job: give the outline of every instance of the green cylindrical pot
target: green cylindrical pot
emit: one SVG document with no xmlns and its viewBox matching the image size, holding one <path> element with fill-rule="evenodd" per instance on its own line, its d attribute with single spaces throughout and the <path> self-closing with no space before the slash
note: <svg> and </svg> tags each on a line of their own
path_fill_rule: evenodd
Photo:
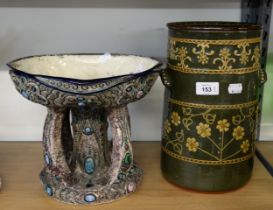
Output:
<svg viewBox="0 0 273 210">
<path fill-rule="evenodd" d="M 165 119 L 162 138 L 162 154 L 161 165 L 163 174 L 167 180 L 180 186 L 196 190 L 207 191 L 223 191 L 235 189 L 247 183 L 251 176 L 253 165 L 253 158 L 255 147 L 258 106 L 258 96 L 259 86 L 265 82 L 265 74 L 260 67 L 260 40 L 261 29 L 258 25 L 229 22 L 179 22 L 168 24 L 169 31 L 168 50 L 168 63 L 166 71 L 162 75 L 162 81 L 170 92 L 170 96 L 164 99 L 168 101 L 168 113 Z"/>
</svg>

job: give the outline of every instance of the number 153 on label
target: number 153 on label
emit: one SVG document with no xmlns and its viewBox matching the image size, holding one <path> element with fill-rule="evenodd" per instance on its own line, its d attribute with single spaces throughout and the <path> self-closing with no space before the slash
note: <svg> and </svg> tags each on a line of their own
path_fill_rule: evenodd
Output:
<svg viewBox="0 0 273 210">
<path fill-rule="evenodd" d="M 196 82 L 196 95 L 219 95 L 219 82 Z"/>
</svg>

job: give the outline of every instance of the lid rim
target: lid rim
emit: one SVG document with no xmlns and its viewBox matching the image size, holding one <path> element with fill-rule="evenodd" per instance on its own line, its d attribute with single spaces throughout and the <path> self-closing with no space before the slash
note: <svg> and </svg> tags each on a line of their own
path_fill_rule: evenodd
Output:
<svg viewBox="0 0 273 210">
<path fill-rule="evenodd" d="M 167 27 L 170 29 L 176 30 L 195 31 L 210 31 L 214 32 L 233 31 L 259 31 L 263 28 L 260 25 L 249 23 L 236 22 L 216 21 L 190 21 L 186 22 L 173 22 L 167 23 Z"/>
</svg>

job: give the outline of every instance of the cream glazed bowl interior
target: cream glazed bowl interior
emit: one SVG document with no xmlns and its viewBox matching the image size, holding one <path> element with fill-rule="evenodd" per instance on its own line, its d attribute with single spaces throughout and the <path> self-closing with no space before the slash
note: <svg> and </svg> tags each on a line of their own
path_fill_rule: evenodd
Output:
<svg viewBox="0 0 273 210">
<path fill-rule="evenodd" d="M 26 57 L 15 60 L 7 64 L 11 69 L 10 73 L 17 89 L 23 96 L 32 101 L 47 106 L 59 106 L 96 105 L 115 106 L 133 101 L 141 98 L 150 90 L 158 75 L 162 64 L 158 61 L 152 58 L 132 55 L 109 54 L 71 54 L 49 55 L 43 55 Z"/>
<path fill-rule="evenodd" d="M 63 202 L 77 204 L 96 204 L 108 202 L 121 198 L 136 190 L 142 179 L 142 170 L 134 164 L 132 147 L 130 142 L 131 138 L 130 118 L 128 113 L 127 104 L 145 96 L 149 91 L 160 73 L 161 63 L 153 58 L 130 55 L 88 54 L 76 55 L 48 55 L 27 57 L 15 60 L 9 63 L 11 77 L 17 90 L 25 97 L 30 100 L 48 107 L 48 112 L 44 126 L 43 141 L 45 166 L 39 175 L 47 194 Z M 110 123 L 113 138 L 109 142 L 107 131 Z"/>
</svg>

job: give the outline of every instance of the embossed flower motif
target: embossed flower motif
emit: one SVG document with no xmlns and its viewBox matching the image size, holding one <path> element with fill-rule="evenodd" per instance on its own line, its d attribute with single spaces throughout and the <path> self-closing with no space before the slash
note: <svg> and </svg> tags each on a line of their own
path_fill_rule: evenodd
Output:
<svg viewBox="0 0 273 210">
<path fill-rule="evenodd" d="M 164 131 L 165 129 L 166 133 L 170 133 L 171 131 L 171 125 L 169 121 L 170 120 L 166 120 L 164 123 Z"/>
<path fill-rule="evenodd" d="M 242 148 L 243 153 L 246 153 L 249 149 L 250 145 L 249 140 L 244 140 L 240 146 L 241 150 Z"/>
<path fill-rule="evenodd" d="M 181 119 L 178 113 L 177 112 L 173 112 L 171 116 L 171 123 L 172 123 L 176 126 L 177 126 L 181 123 Z"/>
<path fill-rule="evenodd" d="M 222 119 L 224 120 L 219 120 L 216 127 L 220 132 L 227 132 L 229 129 L 230 123 L 226 120 L 228 119 Z"/>
<path fill-rule="evenodd" d="M 244 136 L 245 135 L 244 128 L 240 126 L 236 126 L 238 127 L 234 128 L 233 133 L 234 134 L 232 134 L 235 139 L 237 140 L 241 140 Z"/>
<path fill-rule="evenodd" d="M 226 48 L 221 49 L 219 53 L 219 56 L 224 58 L 228 58 L 232 55 L 231 54 L 229 49 L 225 47 Z"/>
<path fill-rule="evenodd" d="M 200 136 L 204 138 L 207 137 L 211 136 L 211 129 L 209 125 L 208 124 L 200 123 L 196 126 L 197 132 Z"/>
<path fill-rule="evenodd" d="M 245 42 L 243 42 L 237 45 L 237 46 L 240 50 L 242 52 L 240 52 L 237 50 L 234 51 L 234 55 L 238 56 L 241 58 L 239 59 L 241 64 L 244 65 L 246 65 L 249 60 L 249 56 L 251 53 L 251 49 L 246 49 L 249 47 L 249 43 Z"/>
<path fill-rule="evenodd" d="M 203 65 L 208 63 L 209 57 L 205 54 L 201 54 L 197 56 L 198 62 L 203 64 Z"/>
<path fill-rule="evenodd" d="M 195 140 L 197 139 L 188 137 L 187 140 L 186 146 L 188 149 L 188 151 L 192 152 L 196 152 L 199 146 L 199 143 Z"/>
<path fill-rule="evenodd" d="M 251 60 L 254 61 L 253 66 L 254 67 L 259 68 L 260 66 L 260 49 L 257 45 L 254 50 L 253 56 L 252 56 Z"/>
<path fill-rule="evenodd" d="M 181 47 L 179 51 L 180 56 L 183 58 L 187 56 L 188 52 L 186 47 Z"/>
<path fill-rule="evenodd" d="M 176 59 L 176 57 L 178 53 L 178 48 L 175 48 L 175 43 L 177 43 L 173 40 L 169 40 L 169 57 L 172 59 Z"/>
</svg>

